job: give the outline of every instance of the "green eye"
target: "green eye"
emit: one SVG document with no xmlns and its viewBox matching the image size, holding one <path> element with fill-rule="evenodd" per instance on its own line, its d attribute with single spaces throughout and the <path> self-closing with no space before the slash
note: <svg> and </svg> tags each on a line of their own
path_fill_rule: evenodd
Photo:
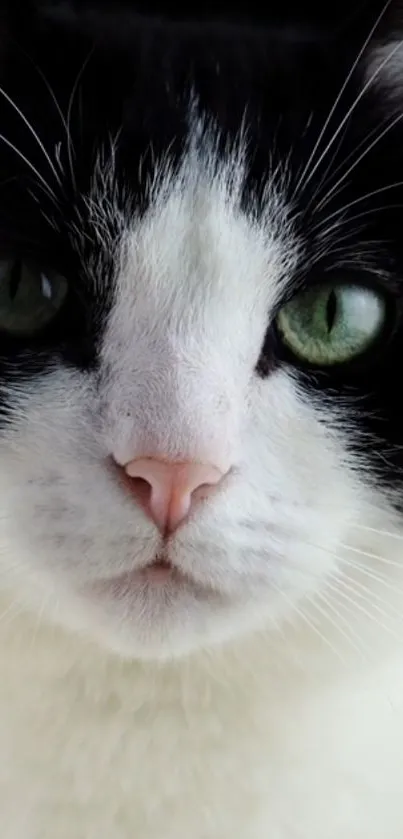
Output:
<svg viewBox="0 0 403 839">
<path fill-rule="evenodd" d="M 32 335 L 40 330 L 50 323 L 60 309 L 66 297 L 68 287 L 66 279 L 58 274 L 44 271 L 28 263 L 18 260 L 0 260 L 0 329 L 16 336 Z"/>
<path fill-rule="evenodd" d="M 325 285 L 299 294 L 283 307 L 277 318 L 277 326 L 284 344 L 299 358 L 311 364 L 320 365 L 330 365 L 343 363 L 368 350 L 382 332 L 386 318 L 386 302 L 382 295 L 369 288 L 352 285 Z"/>
</svg>

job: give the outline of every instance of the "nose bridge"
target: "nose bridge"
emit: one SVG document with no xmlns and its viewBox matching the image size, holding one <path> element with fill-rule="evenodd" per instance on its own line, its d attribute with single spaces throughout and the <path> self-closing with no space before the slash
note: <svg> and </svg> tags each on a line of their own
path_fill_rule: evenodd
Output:
<svg viewBox="0 0 403 839">
<path fill-rule="evenodd" d="M 146 356 L 140 369 L 139 361 L 143 360 L 137 357 L 137 367 L 129 375 L 127 370 L 112 383 L 114 395 L 110 401 L 114 408 L 113 427 L 113 447 L 119 462 L 126 463 L 137 457 L 148 456 L 162 460 L 211 462 L 225 473 L 233 459 L 233 451 L 237 433 L 239 409 L 231 389 L 230 377 L 225 375 L 222 366 L 207 359 L 204 365 L 202 358 L 169 353 L 157 349 Z"/>
<path fill-rule="evenodd" d="M 229 453 L 230 443 L 233 437 L 234 414 L 235 409 L 226 390 L 225 384 L 207 372 L 195 371 L 187 376 L 181 376 L 180 370 L 176 370 L 167 380 L 161 380 L 162 390 L 155 390 L 152 395 L 152 401 L 155 405 L 154 420 L 148 424 L 148 432 L 154 434 L 155 443 L 171 450 L 176 460 L 196 460 L 202 462 L 214 462 L 225 471 Z"/>
</svg>

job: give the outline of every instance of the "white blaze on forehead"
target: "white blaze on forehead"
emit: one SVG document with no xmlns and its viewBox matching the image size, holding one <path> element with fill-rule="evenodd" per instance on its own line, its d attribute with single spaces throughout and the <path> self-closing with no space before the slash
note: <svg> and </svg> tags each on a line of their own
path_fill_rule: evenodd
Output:
<svg viewBox="0 0 403 839">
<path fill-rule="evenodd" d="M 286 219 L 285 211 L 273 184 L 266 186 L 267 209 L 260 221 L 241 210 L 241 189 L 244 172 L 242 157 L 237 150 L 221 166 L 213 154 L 201 154 L 191 150 L 179 172 L 160 171 L 150 192 L 149 208 L 143 217 L 133 219 L 122 242 L 121 267 L 117 277 L 114 301 L 103 343 L 102 359 L 114 427 L 120 414 L 121 439 L 114 441 L 122 457 L 133 457 L 133 450 L 148 448 L 167 454 L 225 460 L 237 435 L 248 384 L 258 360 L 271 312 L 295 263 L 297 247 Z M 125 433 L 123 415 L 130 412 Z M 133 427 L 137 429 L 137 439 L 133 439 Z"/>
</svg>

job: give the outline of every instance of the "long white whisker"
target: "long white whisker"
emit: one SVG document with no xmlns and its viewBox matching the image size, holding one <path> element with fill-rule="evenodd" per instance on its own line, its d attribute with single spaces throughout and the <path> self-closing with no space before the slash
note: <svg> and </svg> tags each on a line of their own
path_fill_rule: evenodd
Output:
<svg viewBox="0 0 403 839">
<path fill-rule="evenodd" d="M 18 47 L 21 52 L 30 63 L 38 74 L 44 83 L 58 112 L 67 135 L 68 135 L 68 130 L 67 123 L 65 118 L 61 107 L 58 101 L 53 89 L 40 66 L 34 61 L 31 55 L 22 48 L 21 44 L 18 44 Z"/>
<path fill-rule="evenodd" d="M 403 569 L 403 562 L 401 563 L 394 561 L 380 555 L 370 552 L 359 549 L 344 543 L 340 543 L 340 546 L 346 550 L 359 555 L 364 556 L 368 558 L 373 559 L 382 563 L 389 566 Z"/>
<path fill-rule="evenodd" d="M 383 123 L 381 128 L 377 125 L 354 147 L 352 151 L 347 154 L 343 159 L 341 163 L 333 170 L 332 169 L 331 178 L 333 178 L 337 175 L 339 171 L 343 170 L 348 162 L 355 157 L 355 156 L 373 137 L 377 135 L 378 131 L 383 129 Z M 312 201 L 318 194 L 320 189 L 315 191 Z M 326 181 L 325 183 L 322 185 L 326 185 Z"/>
<path fill-rule="evenodd" d="M 336 555 L 334 555 L 335 559 L 344 566 L 354 571 L 354 570 L 358 571 L 360 575 L 362 575 L 377 584 L 392 592 L 396 592 L 398 589 L 395 583 L 393 583 L 388 579 L 375 572 L 362 563 Z M 403 597 L 403 589 L 402 587 L 401 592 Z M 344 568 L 343 573 L 345 574 Z"/>
<path fill-rule="evenodd" d="M 22 606 L 21 601 L 17 599 L 12 601 L 4 610 L 0 615 L 0 623 L 8 623 L 7 617 L 12 619 L 17 617 L 22 611 Z"/>
<path fill-rule="evenodd" d="M 69 165 L 73 185 L 76 190 L 76 182 L 74 170 L 73 159 L 75 156 L 75 150 L 72 141 L 70 125 L 71 127 L 71 117 L 74 100 L 77 89 L 87 66 L 94 52 L 94 48 L 92 48 L 83 63 L 79 71 L 75 80 L 69 100 L 67 112 L 67 149 Z"/>
<path fill-rule="evenodd" d="M 309 208 L 313 205 L 318 196 L 327 184 L 329 172 L 342 144 L 347 130 L 347 125 L 344 132 L 341 136 L 337 145 L 332 155 L 324 173 L 318 185 L 313 194 L 309 199 Z M 339 166 L 335 168 L 337 169 L 332 171 L 332 178 L 336 170 L 336 173 L 340 168 Z"/>
<path fill-rule="evenodd" d="M 361 644 L 362 644 L 362 640 L 358 634 L 354 630 L 346 617 L 342 615 L 325 595 L 321 592 L 315 595 L 316 599 L 313 597 L 308 600 L 314 608 L 329 622 L 358 654 L 362 656 L 363 650 L 353 642 L 353 638 Z M 321 600 L 325 605 L 326 609 L 318 605 L 317 599 Z M 340 620 L 347 629 L 343 629 L 340 625 Z M 333 613 L 334 617 L 329 614 L 329 610 Z"/>
<path fill-rule="evenodd" d="M 295 192 L 297 193 L 301 186 L 302 182 L 310 167 L 328 126 L 345 91 L 357 67 L 381 21 L 390 5 L 393 0 L 388 0 L 378 16 L 356 58 L 352 65 L 342 86 L 331 108 L 312 151 L 310 156 L 296 185 Z M 311 172 L 307 181 L 304 186 L 311 178 L 318 166 L 329 149 L 328 145 Z M 337 135 L 333 135 L 331 142 L 332 144 L 344 126 L 350 114 L 348 114 L 339 127 Z"/>
<path fill-rule="evenodd" d="M 349 229 L 342 237 L 338 231 L 337 240 L 337 247 L 333 241 L 328 242 L 326 238 L 318 252 L 315 248 L 315 262 L 324 254 L 331 254 L 333 258 L 338 254 L 342 255 L 344 259 L 356 259 L 357 255 L 357 245 L 352 243 L 352 232 L 358 233 L 360 228 Z M 369 254 L 374 254 L 374 248 L 378 249 L 384 242 L 377 240 L 368 240 L 360 248 L 359 255 L 365 256 Z"/>
<path fill-rule="evenodd" d="M 352 234 L 357 232 L 364 227 L 363 225 L 352 227 L 353 222 L 361 221 L 369 216 L 383 212 L 385 212 L 390 209 L 403 208 L 403 204 L 390 204 L 371 208 L 355 215 L 342 218 L 331 225 L 316 233 L 319 237 L 329 239 L 330 235 L 333 231 L 338 231 L 336 243 L 338 247 L 342 241 L 351 240 Z M 339 236 L 339 233 L 348 225 L 348 233 L 343 237 Z M 380 246 L 385 243 L 380 240 L 372 240 L 372 244 Z M 337 249 L 332 247 L 331 253 L 335 253 Z"/>
<path fill-rule="evenodd" d="M 43 185 L 46 190 L 47 194 L 51 197 L 56 204 L 58 203 L 57 197 L 41 174 L 36 168 L 17 147 L 8 140 L 4 135 L 0 134 L 0 140 L 4 142 L 8 146 L 21 158 L 36 176 Z"/>
<path fill-rule="evenodd" d="M 341 585 L 349 592 L 356 595 L 369 605 L 373 606 L 373 608 L 385 617 L 390 617 L 391 613 L 402 621 L 403 617 L 403 610 L 399 610 L 389 603 L 366 586 L 348 575 L 343 571 L 343 577 L 334 574 L 333 578 L 337 583 L 337 585 Z M 383 607 L 387 607 L 387 611 Z"/>
<path fill-rule="evenodd" d="M 367 564 L 361 563 L 358 560 L 332 552 L 322 545 L 310 541 L 304 540 L 304 544 L 311 548 L 319 549 L 335 560 L 338 564 L 357 571 L 361 574 L 391 591 L 396 592 L 399 588 L 396 583 L 379 573 Z M 341 543 L 341 547 L 353 552 L 356 555 L 379 561 L 399 570 L 403 570 L 403 564 L 389 560 L 386 560 L 382 557 L 377 555 L 351 546 L 347 546 Z M 401 591 L 403 597 L 403 586 Z M 342 569 L 345 576 L 346 576 L 344 569 Z"/>
<path fill-rule="evenodd" d="M 354 170 L 358 165 L 382 138 L 399 122 L 403 119 L 403 114 L 398 114 L 392 122 L 386 126 L 386 127 L 365 149 L 353 163 L 344 173 L 336 183 L 328 192 L 324 199 L 317 204 L 316 211 L 319 211 L 330 199 L 334 192 L 346 179 Z"/>
<path fill-rule="evenodd" d="M 403 208 L 403 204 L 390 204 L 388 205 L 381 205 L 377 207 L 373 207 L 367 210 L 353 216 L 348 217 L 342 221 L 340 227 L 350 223 L 367 217 L 375 213 L 380 213 L 392 209 L 400 208 L 399 209 Z"/>
<path fill-rule="evenodd" d="M 377 618 L 360 603 L 355 600 L 337 586 L 334 586 L 330 583 L 328 583 L 329 588 L 333 591 L 337 593 L 339 597 L 340 597 L 352 606 L 354 612 L 357 610 L 368 618 L 386 632 L 390 633 L 393 637 L 397 637 L 397 634 L 392 629 Z M 389 618 L 388 614 L 383 613 L 383 617 Z"/>
<path fill-rule="evenodd" d="M 323 221 L 313 227 L 313 231 L 317 230 L 321 225 L 326 224 L 334 218 L 350 209 L 356 205 L 377 195 L 387 191 L 390 189 L 397 188 L 403 186 L 403 181 L 398 181 L 367 193 L 352 201 L 333 212 Z M 374 208 L 374 212 L 376 210 L 379 208 Z"/>
<path fill-rule="evenodd" d="M 54 175 L 60 186 L 62 185 L 60 177 L 43 143 L 34 128 L 21 110 L 1 86 L 0 88 L 0 93 L 13 108 L 23 121 L 31 133 L 45 157 Z"/>
<path fill-rule="evenodd" d="M 310 181 L 340 133 L 365 94 L 369 86 L 373 83 L 385 64 L 390 61 L 397 50 L 401 48 L 402 44 L 400 42 L 391 52 L 373 74 L 364 86 L 346 113 L 325 149 L 317 161 L 310 173 L 304 185 L 304 189 Z M 329 192 L 326 197 L 326 201 L 339 184 L 343 182 L 349 174 L 375 145 L 386 134 L 402 119 L 403 115 L 399 114 L 395 118 L 371 144 L 367 148 L 337 183 Z M 319 203 L 318 208 L 322 205 Z"/>
<path fill-rule="evenodd" d="M 62 109 L 52 88 L 46 77 L 40 67 L 36 64 L 34 64 L 35 68 L 39 75 L 42 79 L 46 87 L 57 110 L 66 133 L 67 138 L 69 133 L 66 119 L 63 113 Z"/>
<path fill-rule="evenodd" d="M 286 594 L 281 588 L 276 586 L 276 590 L 280 596 L 284 599 L 291 608 L 295 614 L 299 616 L 303 621 L 320 639 L 324 643 L 331 649 L 334 654 L 344 662 L 343 658 L 338 650 L 334 647 L 330 641 L 315 625 L 304 612 L 300 609 L 298 605 L 291 601 Z"/>
<path fill-rule="evenodd" d="M 341 548 L 354 554 L 360 556 L 375 560 L 388 566 L 399 569 L 403 571 L 403 560 L 402 563 L 394 561 L 377 554 L 357 548 L 343 542 L 338 543 Z M 323 552 L 339 561 L 351 562 L 349 558 L 344 559 L 340 555 L 326 549 L 326 547 L 320 544 L 306 540 L 304 540 L 304 544 L 309 547 L 321 550 Z M 394 534 L 381 531 L 374 530 L 371 528 L 367 528 L 372 532 L 378 533 L 381 535 L 389 535 L 394 536 Z"/>
<path fill-rule="evenodd" d="M 355 158 L 359 151 L 367 145 L 384 127 L 384 123 L 383 122 L 380 128 L 377 124 L 369 134 L 364 137 L 353 149 L 349 154 L 345 156 L 340 164 L 332 171 L 331 176 L 323 186 L 332 181 L 336 177 L 338 173 L 343 171 L 350 160 Z M 326 192 L 321 200 L 325 205 L 327 200 L 327 194 Z M 314 197 L 318 195 L 320 188 L 314 192 Z M 390 124 L 393 120 L 393 117 L 390 121 Z M 309 202 L 312 203 L 313 199 Z"/>
<path fill-rule="evenodd" d="M 37 636 L 42 624 L 46 608 L 50 600 L 50 595 L 44 595 L 40 609 L 38 611 L 34 629 L 32 635 L 30 644 L 32 650 L 37 639 Z"/>
<path fill-rule="evenodd" d="M 402 534 L 387 530 L 375 528 L 371 526 L 365 525 L 359 523 L 355 523 L 354 526 L 355 528 L 367 531 L 383 537 L 383 536 L 392 538 L 403 542 L 403 534 Z"/>
</svg>

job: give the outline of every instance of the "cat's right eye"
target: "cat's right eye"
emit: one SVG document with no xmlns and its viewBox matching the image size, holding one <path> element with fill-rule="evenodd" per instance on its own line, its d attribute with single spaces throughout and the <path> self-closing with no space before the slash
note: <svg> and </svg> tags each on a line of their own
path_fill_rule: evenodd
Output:
<svg viewBox="0 0 403 839">
<path fill-rule="evenodd" d="M 364 353 L 376 342 L 385 327 L 387 308 L 385 298 L 380 292 L 368 287 L 342 283 L 328 283 L 298 294 L 281 309 L 277 318 L 277 328 L 283 344 L 299 359 L 313 365 L 326 366 L 342 364 Z"/>
<path fill-rule="evenodd" d="M 37 333 L 50 323 L 60 310 L 66 298 L 68 287 L 68 283 L 64 276 L 52 271 L 45 271 L 34 264 L 18 259 L 0 260 L 0 330 L 18 337 L 29 336 Z"/>
</svg>

